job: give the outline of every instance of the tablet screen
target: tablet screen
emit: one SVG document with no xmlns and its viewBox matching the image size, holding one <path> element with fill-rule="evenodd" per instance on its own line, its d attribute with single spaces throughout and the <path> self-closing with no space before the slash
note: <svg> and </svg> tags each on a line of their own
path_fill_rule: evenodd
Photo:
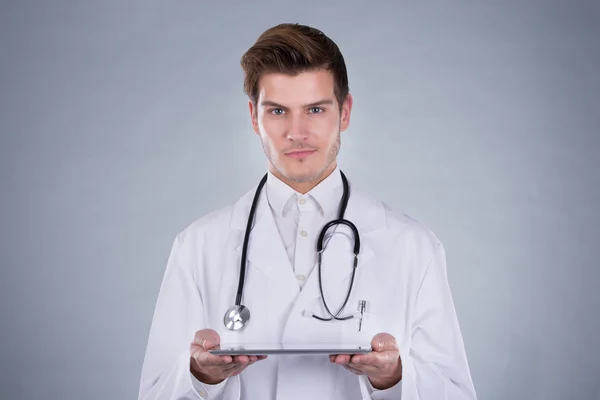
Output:
<svg viewBox="0 0 600 400">
<path fill-rule="evenodd" d="M 326 343 L 304 343 L 294 344 L 290 343 L 280 344 L 247 343 L 241 344 L 224 343 L 219 348 L 209 350 L 209 353 L 216 355 L 266 355 L 289 354 L 322 354 L 326 355 L 345 354 L 363 354 L 371 351 L 371 346 L 368 344 L 348 344 Z"/>
</svg>

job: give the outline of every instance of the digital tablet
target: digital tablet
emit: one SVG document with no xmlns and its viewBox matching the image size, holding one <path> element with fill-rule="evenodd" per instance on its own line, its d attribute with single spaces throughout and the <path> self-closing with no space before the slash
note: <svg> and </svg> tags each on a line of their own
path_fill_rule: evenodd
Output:
<svg viewBox="0 0 600 400">
<path fill-rule="evenodd" d="M 329 343 L 276 344 L 262 344 L 258 343 L 236 344 L 229 344 L 225 343 L 218 348 L 208 350 L 210 354 L 219 355 L 282 355 L 286 354 L 307 355 L 313 355 L 317 354 L 328 355 L 346 354 L 350 355 L 367 353 L 372 350 L 370 345 L 343 344 Z"/>
</svg>

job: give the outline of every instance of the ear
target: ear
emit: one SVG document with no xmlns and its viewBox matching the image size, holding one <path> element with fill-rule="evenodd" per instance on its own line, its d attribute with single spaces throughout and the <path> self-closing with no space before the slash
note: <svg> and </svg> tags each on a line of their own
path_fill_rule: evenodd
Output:
<svg viewBox="0 0 600 400">
<path fill-rule="evenodd" d="M 342 106 L 341 111 L 340 131 L 344 131 L 348 128 L 350 121 L 350 117 L 353 103 L 353 99 L 351 94 L 349 93 L 346 98 Z"/>
<path fill-rule="evenodd" d="M 259 132 L 257 118 L 257 111 L 255 106 L 251 100 L 249 100 L 248 103 L 251 120 L 252 125 L 254 132 L 259 136 Z"/>
</svg>

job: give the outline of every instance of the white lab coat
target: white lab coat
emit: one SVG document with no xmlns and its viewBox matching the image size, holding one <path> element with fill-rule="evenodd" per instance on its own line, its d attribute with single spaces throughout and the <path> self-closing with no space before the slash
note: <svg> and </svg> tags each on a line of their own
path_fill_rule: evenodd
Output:
<svg viewBox="0 0 600 400">
<path fill-rule="evenodd" d="M 222 343 L 302 343 L 315 342 L 368 343 L 377 332 L 388 332 L 397 339 L 403 367 L 402 381 L 391 389 L 370 396 L 367 377 L 359 377 L 337 365 L 331 364 L 327 356 L 272 356 L 249 367 L 239 376 L 228 378 L 223 394 L 223 400 L 253 399 L 392 399 L 415 400 L 476 399 L 447 277 L 444 248 L 434 234 L 420 223 L 402 214 L 396 214 L 364 192 L 353 187 L 345 217 L 356 225 L 360 233 L 361 250 L 352 293 L 344 314 L 355 312 L 358 300 L 367 300 L 367 310 L 359 333 L 357 320 L 324 322 L 305 316 L 305 309 L 326 316 L 320 296 L 316 266 L 301 290 L 288 260 L 263 189 L 251 233 L 243 301 L 251 313 L 250 323 L 243 331 L 231 332 L 224 327 L 223 315 L 235 302 L 244 232 L 254 192 L 250 191 L 235 204 L 198 219 L 176 237 L 169 257 L 154 314 L 141 376 L 139 400 L 208 399 L 207 395 L 194 388 L 189 370 L 190 344 L 197 330 L 210 327 L 219 333 Z M 352 271 L 352 244 L 339 234 L 331 239 L 323 259 L 323 282 L 329 308 L 337 309 L 345 297 Z M 337 230 L 350 232 L 344 225 Z"/>
</svg>

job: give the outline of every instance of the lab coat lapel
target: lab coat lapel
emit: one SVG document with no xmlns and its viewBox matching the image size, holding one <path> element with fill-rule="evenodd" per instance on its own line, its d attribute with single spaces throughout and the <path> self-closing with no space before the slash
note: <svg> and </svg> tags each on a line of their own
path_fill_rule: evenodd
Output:
<svg viewBox="0 0 600 400">
<path fill-rule="evenodd" d="M 341 234 L 335 234 L 332 238 L 323 254 L 321 273 L 324 295 L 331 312 L 335 313 L 342 303 L 346 295 L 351 281 L 354 255 L 353 254 L 353 243 Z M 364 197 L 360 192 L 356 191 L 350 197 L 345 217 L 357 227 L 360 239 L 360 254 L 353 287 L 357 288 L 359 271 L 368 269 L 375 258 L 371 243 L 377 231 L 385 226 L 385 214 L 382 205 Z M 293 332 L 301 331 L 302 318 L 297 316 L 303 315 L 305 310 L 311 309 L 310 305 L 316 299 L 321 297 L 319 286 L 319 274 L 317 263 L 312 271 L 297 300 L 285 330 L 284 340 L 295 340 Z M 345 233 L 352 237 L 352 232 L 346 225 L 338 225 L 335 231 Z M 355 312 L 356 304 L 347 304 L 343 314 Z M 328 316 L 323 309 L 313 310 L 318 312 L 324 317 Z M 332 232 L 335 228 L 331 228 L 328 232 Z"/>
<path fill-rule="evenodd" d="M 267 278 L 274 284 L 273 286 L 281 295 L 293 297 L 299 293 L 299 287 L 291 265 L 273 217 L 263 187 L 256 210 L 256 215 L 249 239 L 248 245 L 247 260 Z M 254 191 L 251 196 L 247 196 L 237 206 L 233 216 L 233 226 L 245 232 L 249 212 Z M 236 249 L 241 257 L 243 245 L 243 233 Z"/>
</svg>

